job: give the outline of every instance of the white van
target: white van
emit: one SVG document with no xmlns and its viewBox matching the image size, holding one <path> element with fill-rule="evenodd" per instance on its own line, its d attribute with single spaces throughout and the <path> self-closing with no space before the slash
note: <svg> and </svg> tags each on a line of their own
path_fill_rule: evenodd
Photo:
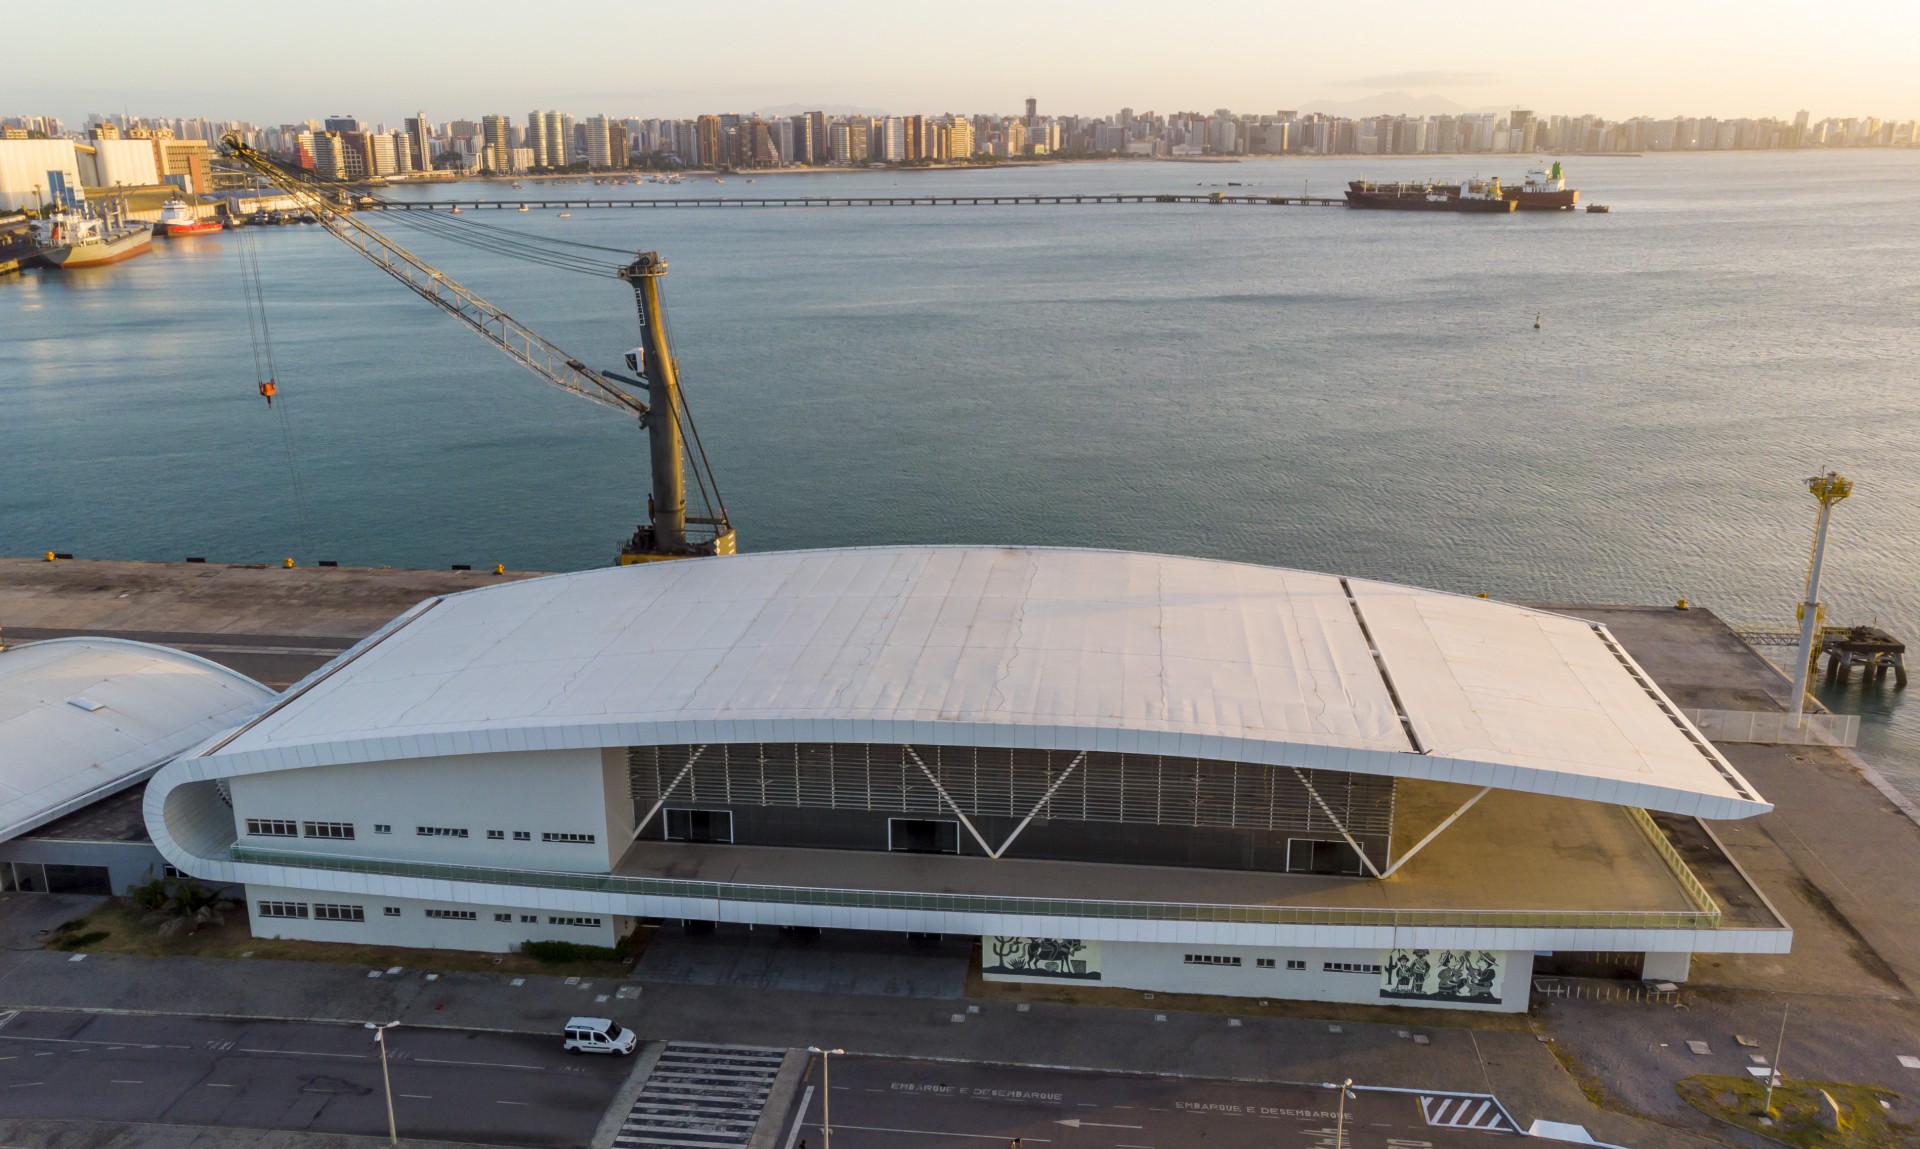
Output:
<svg viewBox="0 0 1920 1149">
<path fill-rule="evenodd" d="M 564 1047 L 569 1052 L 581 1053 L 585 1052 L 604 1053 L 624 1056 L 633 1053 L 637 1045 L 637 1038 L 632 1030 L 623 1028 L 609 1018 L 571 1017 L 566 1024 Z"/>
</svg>

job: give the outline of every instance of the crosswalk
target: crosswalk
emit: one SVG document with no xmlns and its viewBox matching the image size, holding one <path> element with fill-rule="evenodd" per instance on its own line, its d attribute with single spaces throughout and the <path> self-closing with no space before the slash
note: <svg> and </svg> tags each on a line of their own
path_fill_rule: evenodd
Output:
<svg viewBox="0 0 1920 1149">
<path fill-rule="evenodd" d="M 1487 1096 L 1437 1096 L 1419 1095 L 1418 1100 L 1424 1120 L 1429 1126 L 1473 1129 L 1492 1132 L 1517 1132 L 1517 1128 L 1497 1101 Z"/>
<path fill-rule="evenodd" d="M 624 1149 L 743 1149 L 760 1117 L 786 1053 L 783 1049 L 677 1042 L 667 1043 L 613 1142 Z"/>
</svg>

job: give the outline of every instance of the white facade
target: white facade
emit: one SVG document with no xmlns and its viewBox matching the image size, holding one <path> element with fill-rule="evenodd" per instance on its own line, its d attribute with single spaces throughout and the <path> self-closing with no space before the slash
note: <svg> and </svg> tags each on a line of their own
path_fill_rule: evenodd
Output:
<svg viewBox="0 0 1920 1149">
<path fill-rule="evenodd" d="M 161 183 L 152 141 L 144 139 L 104 139 L 90 141 L 80 149 L 79 162 L 85 186 L 101 188 L 149 186 Z"/>
<path fill-rule="evenodd" d="M 485 905 L 393 896 L 371 891 L 318 891 L 302 888 L 249 884 L 246 888 L 247 910 L 255 937 L 417 948 L 430 948 L 503 953 L 516 952 L 525 941 L 562 941 L 609 948 L 633 929 L 633 921 L 603 914 L 531 910 L 519 904 Z"/>
<path fill-rule="evenodd" d="M 76 195 L 83 184 L 74 143 L 70 140 L 0 140 L 0 210 L 32 209 L 48 201 L 49 171 L 58 171 Z"/>
</svg>

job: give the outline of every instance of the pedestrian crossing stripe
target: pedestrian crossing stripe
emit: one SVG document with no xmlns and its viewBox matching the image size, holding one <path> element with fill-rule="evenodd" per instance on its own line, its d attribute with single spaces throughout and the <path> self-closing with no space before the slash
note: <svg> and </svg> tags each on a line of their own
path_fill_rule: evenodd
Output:
<svg viewBox="0 0 1920 1149">
<path fill-rule="evenodd" d="M 613 1141 L 621 1149 L 743 1149 L 759 1120 L 787 1052 L 783 1049 L 676 1042 L 668 1044 L 655 1064 Z"/>
<path fill-rule="evenodd" d="M 1437 1096 L 1419 1095 L 1417 1099 L 1424 1119 L 1429 1126 L 1473 1129 L 1496 1132 L 1518 1132 L 1516 1127 L 1496 1100 L 1484 1095 L 1462 1096 Z"/>
</svg>

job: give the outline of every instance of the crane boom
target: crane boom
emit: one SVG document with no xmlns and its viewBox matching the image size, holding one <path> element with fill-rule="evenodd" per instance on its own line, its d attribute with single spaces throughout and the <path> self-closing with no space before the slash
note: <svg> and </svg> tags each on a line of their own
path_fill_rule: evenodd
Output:
<svg viewBox="0 0 1920 1149">
<path fill-rule="evenodd" d="M 654 253 L 639 253 L 634 263 L 612 273 L 634 289 L 645 343 L 629 356 L 629 365 L 643 377 L 630 381 L 649 390 L 653 403 L 641 400 L 607 375 L 592 369 L 378 231 L 358 221 L 349 208 L 306 172 L 296 172 L 249 146 L 235 133 L 222 138 L 224 152 L 291 198 L 332 234 L 411 290 L 487 339 L 548 383 L 592 401 L 636 415 L 650 436 L 652 489 L 646 523 L 639 526 L 621 550 L 621 565 L 672 558 L 735 553 L 735 536 L 701 449 L 694 472 L 706 510 L 701 516 L 687 514 L 685 461 L 689 438 L 697 451 L 699 440 L 680 395 L 675 361 L 668 344 L 658 285 L 667 265 Z"/>
<path fill-rule="evenodd" d="M 589 367 L 381 233 L 359 222 L 352 213 L 317 186 L 294 177 L 272 158 L 246 145 L 237 135 L 230 134 L 221 140 L 227 153 L 312 213 L 322 226 L 408 288 L 483 336 L 549 383 L 593 401 L 644 416 L 649 405 Z"/>
</svg>

